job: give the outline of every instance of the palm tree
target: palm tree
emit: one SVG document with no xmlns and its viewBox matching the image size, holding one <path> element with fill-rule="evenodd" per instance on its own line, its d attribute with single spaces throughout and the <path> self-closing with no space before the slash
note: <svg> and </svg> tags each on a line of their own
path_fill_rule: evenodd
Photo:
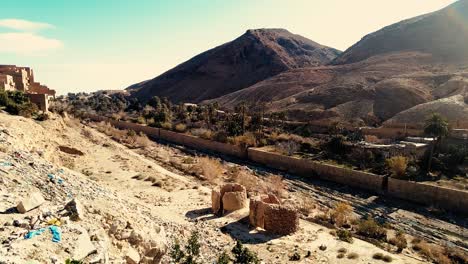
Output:
<svg viewBox="0 0 468 264">
<path fill-rule="evenodd" d="M 426 121 L 425 127 L 424 128 L 424 132 L 425 134 L 436 138 L 436 143 L 432 142 L 431 147 L 428 163 L 427 171 L 430 172 L 435 146 L 435 145 L 439 146 L 441 142 L 443 137 L 447 136 L 449 132 L 449 125 L 445 118 L 441 116 L 441 115 L 437 113 L 433 113 Z"/>
</svg>

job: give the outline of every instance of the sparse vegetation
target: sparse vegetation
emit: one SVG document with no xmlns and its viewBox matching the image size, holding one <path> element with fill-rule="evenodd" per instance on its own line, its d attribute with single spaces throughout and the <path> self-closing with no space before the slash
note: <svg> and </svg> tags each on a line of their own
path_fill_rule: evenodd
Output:
<svg viewBox="0 0 468 264">
<path fill-rule="evenodd" d="M 188 240 L 184 250 L 182 250 L 181 246 L 177 240 L 174 243 L 171 249 L 170 254 L 171 259 L 176 263 L 185 264 L 194 264 L 198 263 L 197 260 L 200 253 L 200 248 L 201 246 L 199 242 L 199 236 L 198 232 L 193 232 Z"/>
<path fill-rule="evenodd" d="M 237 264 L 256 264 L 260 263 L 260 261 L 256 253 L 251 251 L 247 248 L 243 246 L 243 244 L 239 241 L 237 241 L 236 244 L 232 250 L 232 252 L 234 256 L 234 263 Z"/>
<path fill-rule="evenodd" d="M 215 184 L 219 182 L 221 177 L 223 173 L 223 167 L 221 163 L 218 160 L 207 157 L 201 157 L 198 162 L 198 165 L 204 178 L 211 183 Z"/>
<path fill-rule="evenodd" d="M 375 239 L 380 240 L 386 240 L 386 236 L 387 232 L 385 228 L 380 225 L 372 218 L 369 217 L 367 218 L 359 221 L 356 232 L 358 234 L 366 237 Z"/>
<path fill-rule="evenodd" d="M 344 202 L 338 202 L 332 210 L 330 214 L 330 218 L 333 223 L 338 227 L 340 227 L 344 225 L 347 221 L 349 221 L 353 213 L 353 209 L 348 203 Z"/>
<path fill-rule="evenodd" d="M 352 243 L 353 241 L 352 233 L 350 231 L 343 229 L 338 229 L 336 232 L 338 239 L 349 243 Z"/>
<path fill-rule="evenodd" d="M 390 158 L 386 160 L 386 163 L 388 167 L 392 173 L 392 176 L 396 178 L 404 178 L 406 171 L 408 163 L 408 158 L 407 158 L 403 156 L 396 156 Z"/>
<path fill-rule="evenodd" d="M 389 243 L 396 246 L 397 247 L 397 251 L 398 253 L 402 252 L 403 249 L 407 247 L 407 241 L 405 236 L 403 232 L 398 231 L 395 236 L 389 240 Z"/>
<path fill-rule="evenodd" d="M 354 252 L 350 253 L 347 255 L 348 260 L 349 259 L 358 259 L 359 257 L 360 256 L 356 253 L 352 253 Z"/>
</svg>

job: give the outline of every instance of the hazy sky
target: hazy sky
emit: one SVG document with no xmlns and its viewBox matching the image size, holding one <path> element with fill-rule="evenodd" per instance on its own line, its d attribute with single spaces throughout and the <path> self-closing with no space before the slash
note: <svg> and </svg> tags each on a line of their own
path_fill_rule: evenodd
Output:
<svg viewBox="0 0 468 264">
<path fill-rule="evenodd" d="M 0 19 L 0 64 L 14 64 L 33 67 L 37 80 L 61 93 L 105 89 L 122 89 L 133 83 L 152 78 L 203 51 L 236 38 L 250 28 L 285 28 L 294 33 L 299 34 L 325 45 L 344 50 L 359 40 L 366 34 L 401 20 L 443 8 L 454 1 L 450 0 L 289 0 L 138 0 L 88 0 L 72 1 L 50 0 L 24 0 L 20 1 L 2 1 Z"/>
</svg>

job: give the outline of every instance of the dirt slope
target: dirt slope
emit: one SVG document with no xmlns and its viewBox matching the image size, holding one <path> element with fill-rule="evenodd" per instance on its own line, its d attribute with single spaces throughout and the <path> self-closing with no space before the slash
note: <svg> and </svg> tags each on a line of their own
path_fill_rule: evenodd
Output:
<svg viewBox="0 0 468 264">
<path fill-rule="evenodd" d="M 333 64 L 346 64 L 360 61 L 376 55 L 394 52 L 411 51 L 417 51 L 432 54 L 435 59 L 447 62 L 459 62 L 468 60 L 468 50 L 465 45 L 468 41 L 468 0 L 460 0 L 441 10 L 399 22 L 384 28 L 368 35 L 344 52 L 333 61 Z"/>
<path fill-rule="evenodd" d="M 264 263 L 286 263 L 292 252 L 298 251 L 303 257 L 309 249 L 313 253 L 307 258 L 303 259 L 301 263 L 343 263 L 336 257 L 338 249 L 343 248 L 358 254 L 361 262 L 372 262 L 372 254 L 378 252 L 392 256 L 394 263 L 424 263 L 421 259 L 409 251 L 404 254 L 392 254 L 356 238 L 352 244 L 338 240 L 330 234 L 328 228 L 302 220 L 300 231 L 292 235 L 280 237 L 249 229 L 248 225 L 241 220 L 249 214 L 246 210 L 237 211 L 221 217 L 212 216 L 209 209 L 210 203 L 209 189 L 198 180 L 179 171 L 174 167 L 165 170 L 160 164 L 182 164 L 188 158 L 197 159 L 176 149 L 152 143 L 144 152 L 155 158 L 148 158 L 136 153 L 144 150 L 132 150 L 117 143 L 105 136 L 76 122 L 56 118 L 41 122 L 0 113 L 0 219 L 1 261 L 9 263 L 63 263 L 79 249 L 86 250 L 85 244 L 93 249 L 85 259 L 85 263 L 130 263 L 125 260 L 130 251 L 136 251 L 140 257 L 151 256 L 140 263 L 153 263 L 153 257 L 156 250 L 164 252 L 177 239 L 185 242 L 193 229 L 200 233 L 201 251 L 199 263 L 212 263 L 223 250 L 229 251 L 234 245 L 234 239 L 241 239 L 257 252 Z M 60 227 L 62 238 L 59 243 L 52 242 L 50 231 L 29 239 L 23 238 L 27 232 L 46 225 L 44 220 L 57 216 L 66 203 L 73 197 L 82 203 L 81 220 L 64 219 Z M 47 199 L 41 206 L 23 215 L 14 209 L 18 202 L 32 192 L 39 192 Z M 72 155 L 58 151 L 60 145 L 79 149 L 84 155 Z M 157 185 L 143 179 L 150 176 L 162 183 Z M 162 259 L 162 263 L 170 263 L 167 252 Z M 326 252 L 317 248 L 323 244 L 327 246 Z M 83 244 L 82 237 L 88 238 L 87 242 Z M 38 218 L 43 220 L 31 225 Z M 54 175 L 53 181 L 48 174 Z M 63 182 L 56 182 L 59 177 Z"/>
<path fill-rule="evenodd" d="M 146 100 L 153 96 L 167 97 L 174 102 L 199 102 L 203 100 L 214 98 L 245 88 L 267 78 L 290 69 L 327 64 L 339 54 L 338 50 L 324 46 L 298 35 L 293 34 L 284 29 L 258 29 L 249 31 L 232 41 L 202 53 L 153 79 L 130 86 L 129 90 L 136 90 L 135 96 L 141 99 Z"/>
</svg>

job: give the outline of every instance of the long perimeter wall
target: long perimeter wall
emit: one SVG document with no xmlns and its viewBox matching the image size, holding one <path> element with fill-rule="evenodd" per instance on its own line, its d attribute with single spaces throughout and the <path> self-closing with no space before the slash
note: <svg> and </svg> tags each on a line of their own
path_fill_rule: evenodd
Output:
<svg viewBox="0 0 468 264">
<path fill-rule="evenodd" d="M 376 193 L 421 204 L 428 206 L 432 206 L 468 215 L 468 192 L 441 187 L 428 184 L 395 179 L 374 174 L 310 160 L 287 156 L 276 153 L 273 153 L 261 148 L 248 148 L 247 150 L 237 146 L 203 139 L 189 135 L 128 122 L 112 120 L 105 117 L 90 115 L 87 117 L 94 121 L 103 121 L 108 122 L 120 129 L 130 129 L 138 132 L 142 132 L 156 139 L 161 139 L 178 144 L 186 146 L 199 150 L 208 151 L 252 161 L 272 168 L 307 177 L 312 177 L 362 189 Z"/>
</svg>

